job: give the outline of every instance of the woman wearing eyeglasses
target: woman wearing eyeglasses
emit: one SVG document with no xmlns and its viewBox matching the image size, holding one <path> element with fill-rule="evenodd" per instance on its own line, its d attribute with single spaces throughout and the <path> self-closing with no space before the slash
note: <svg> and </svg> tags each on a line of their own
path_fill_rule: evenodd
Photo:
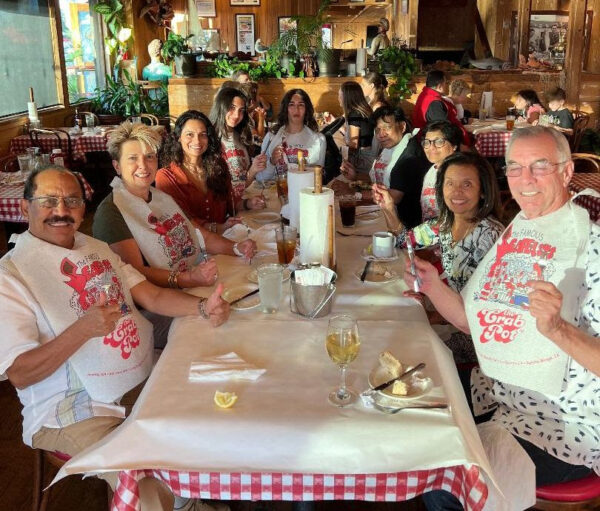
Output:
<svg viewBox="0 0 600 511">
<path fill-rule="evenodd" d="M 473 153 L 456 152 L 447 156 L 439 166 L 436 176 L 436 184 L 435 188 L 439 213 L 437 218 L 428 220 L 412 229 L 408 229 L 396 215 L 394 205 L 389 193 L 374 192 L 374 200 L 381 206 L 390 231 L 397 235 L 397 246 L 405 248 L 408 237 L 416 248 L 430 247 L 438 245 L 441 253 L 441 266 L 446 276 L 448 285 L 456 291 L 460 292 L 479 263 L 504 230 L 504 226 L 497 220 L 499 213 L 499 191 L 494 171 L 485 159 Z M 475 358 L 472 342 L 469 337 L 457 334 L 452 336 L 449 342 L 457 363 L 472 362 Z M 441 318 L 436 312 L 429 314 L 430 323 L 439 323 Z M 409 291 L 407 294 L 419 299 L 419 295 Z"/>
</svg>

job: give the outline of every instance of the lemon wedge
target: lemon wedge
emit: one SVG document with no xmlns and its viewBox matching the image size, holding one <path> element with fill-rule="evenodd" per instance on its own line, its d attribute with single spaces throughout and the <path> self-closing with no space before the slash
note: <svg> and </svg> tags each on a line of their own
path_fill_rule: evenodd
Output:
<svg viewBox="0 0 600 511">
<path fill-rule="evenodd" d="M 239 397 L 235 393 L 231 392 L 223 392 L 216 390 L 214 397 L 214 402 L 218 407 L 223 408 L 228 408 L 232 407 L 235 403 Z"/>
</svg>

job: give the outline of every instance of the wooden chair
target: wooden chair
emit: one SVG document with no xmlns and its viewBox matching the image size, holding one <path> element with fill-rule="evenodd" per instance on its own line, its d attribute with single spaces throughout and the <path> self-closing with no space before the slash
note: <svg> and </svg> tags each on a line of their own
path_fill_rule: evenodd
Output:
<svg viewBox="0 0 600 511">
<path fill-rule="evenodd" d="M 592 153 L 574 153 L 571 155 L 574 162 L 576 172 L 587 172 L 596 173 L 600 172 L 600 156 Z"/>
<path fill-rule="evenodd" d="M 581 479 L 564 483 L 559 483 L 537 488 L 536 493 L 537 501 L 533 509 L 540 511 L 591 511 L 600 509 L 600 476 L 593 474 Z"/>
<path fill-rule="evenodd" d="M 572 153 L 576 153 L 578 151 L 583 135 L 583 133 L 589 122 L 590 117 L 587 113 L 575 110 L 577 111 L 573 111 L 574 122 L 573 127 L 573 132 L 571 136 L 569 141 Z"/>
<path fill-rule="evenodd" d="M 44 489 L 52 480 L 56 471 L 61 468 L 70 459 L 69 455 L 63 453 L 46 451 L 39 449 L 34 449 L 33 495 L 32 502 L 32 511 L 46 511 L 52 488 Z M 107 484 L 108 492 L 108 508 L 109 510 L 113 495 L 111 488 Z M 53 474 L 49 477 L 46 476 L 52 472 Z M 56 470 L 51 470 L 51 467 L 55 468 Z"/>
<path fill-rule="evenodd" d="M 131 122 L 133 122 L 133 118 L 135 117 L 139 117 L 141 118 L 141 122 L 145 124 L 149 124 L 151 126 L 157 126 L 159 125 L 159 121 L 157 117 L 156 116 L 152 114 L 143 113 L 136 116 L 130 116 L 127 120 Z"/>
<path fill-rule="evenodd" d="M 101 124 L 99 117 L 95 113 L 87 111 L 80 111 L 79 114 L 80 118 L 82 121 L 82 126 L 88 127 L 87 122 L 86 115 L 93 116 L 94 122 L 94 126 L 98 126 Z M 72 113 L 64 117 L 64 126 L 69 127 L 74 126 L 74 120 L 76 114 Z"/>
<path fill-rule="evenodd" d="M 5 172 L 15 172 L 19 170 L 18 160 L 16 155 L 7 155 L 0 158 L 0 171 Z"/>
</svg>

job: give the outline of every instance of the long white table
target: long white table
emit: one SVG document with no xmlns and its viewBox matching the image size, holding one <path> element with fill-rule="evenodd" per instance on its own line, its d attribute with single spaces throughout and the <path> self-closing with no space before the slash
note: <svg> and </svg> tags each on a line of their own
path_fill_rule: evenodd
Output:
<svg viewBox="0 0 600 511">
<path fill-rule="evenodd" d="M 113 503 L 113 510 L 138 510 L 137 480 L 146 476 L 160 477 L 179 495 L 215 499 L 308 500 L 346 499 L 357 500 L 404 500 L 433 489 L 443 488 L 453 492 L 469 510 L 481 510 L 488 494 L 483 475 L 489 466 L 467 406 L 450 353 L 429 326 L 421 306 L 400 295 L 405 286 L 401 280 L 383 285 L 362 283 L 352 274 L 365 264 L 358 252 L 370 242 L 366 237 L 337 237 L 338 289 L 333 312 L 350 312 L 360 320 L 361 352 L 348 371 L 348 383 L 359 391 L 368 388 L 368 374 L 377 364 L 378 353 L 387 348 L 408 364 L 424 361 L 435 388 L 423 400 L 448 401 L 451 410 L 406 410 L 390 416 L 358 404 L 340 410 L 327 403 L 327 393 L 340 381 L 337 369 L 328 357 L 324 346 L 327 318 L 310 321 L 290 312 L 285 301 L 277 314 L 266 315 L 257 310 L 232 313 L 229 322 L 214 330 L 195 317 L 180 318 L 173 323 L 168 343 L 129 418 L 116 431 L 66 464 L 58 475 L 122 471 Z M 267 372 L 254 382 L 191 383 L 187 378 L 191 362 L 232 351 Z M 220 277 L 229 287 L 245 281 L 250 267 L 239 259 L 218 256 Z M 232 409 L 218 409 L 212 401 L 215 390 L 235 391 L 240 398 Z M 378 230 L 382 224 L 362 228 Z"/>
</svg>

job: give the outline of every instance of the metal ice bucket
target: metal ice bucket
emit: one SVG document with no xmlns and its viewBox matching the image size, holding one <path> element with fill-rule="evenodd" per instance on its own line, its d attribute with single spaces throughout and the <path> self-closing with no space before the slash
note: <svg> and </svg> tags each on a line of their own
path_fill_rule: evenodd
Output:
<svg viewBox="0 0 600 511">
<path fill-rule="evenodd" d="M 331 311 L 334 296 L 336 287 L 334 285 L 337 275 L 335 275 L 329 284 L 319 285 L 301 285 L 295 281 L 295 271 L 291 273 L 290 283 L 291 287 L 290 302 L 290 310 L 310 319 L 323 317 L 328 315 Z"/>
</svg>

